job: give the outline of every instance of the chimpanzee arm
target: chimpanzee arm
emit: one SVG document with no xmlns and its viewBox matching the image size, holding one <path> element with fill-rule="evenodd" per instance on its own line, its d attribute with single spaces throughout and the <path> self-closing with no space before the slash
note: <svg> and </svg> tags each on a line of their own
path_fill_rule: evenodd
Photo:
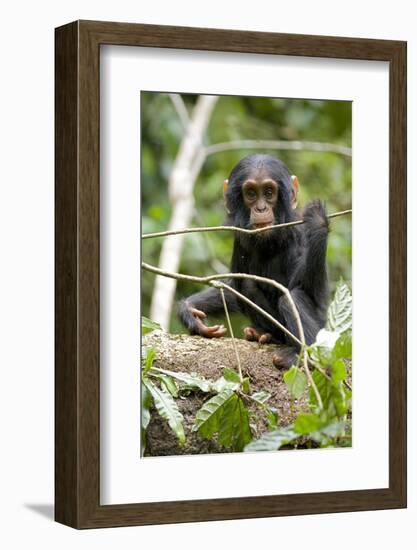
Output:
<svg viewBox="0 0 417 550">
<path fill-rule="evenodd" d="M 302 289 L 313 301 L 317 305 L 326 307 L 328 296 L 328 278 L 326 264 L 327 239 L 329 231 L 329 224 L 325 207 L 321 201 L 316 200 L 309 203 L 305 208 L 303 214 L 306 241 L 305 245 L 306 247 L 304 259 L 296 276 Z"/>
<path fill-rule="evenodd" d="M 213 337 L 220 337 L 226 335 L 226 330 L 223 325 L 207 326 L 203 321 L 207 315 L 223 313 L 224 309 L 222 298 L 219 289 L 215 288 L 209 288 L 180 301 L 177 305 L 178 316 L 182 323 L 188 330 L 192 334 L 196 334 L 210 338 Z M 239 311 L 239 305 L 235 296 L 225 289 L 224 293 L 227 306 L 230 313 Z"/>
</svg>

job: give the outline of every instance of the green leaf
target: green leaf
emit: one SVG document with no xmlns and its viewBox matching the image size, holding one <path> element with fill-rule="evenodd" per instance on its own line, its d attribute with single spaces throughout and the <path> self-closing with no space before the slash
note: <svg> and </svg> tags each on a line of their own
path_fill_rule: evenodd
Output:
<svg viewBox="0 0 417 550">
<path fill-rule="evenodd" d="M 211 387 L 211 391 L 213 391 L 217 393 L 221 393 L 225 390 L 227 389 L 233 391 L 237 390 L 239 388 L 240 384 L 241 383 L 237 383 L 228 381 L 222 376 L 214 382 L 212 383 Z"/>
<path fill-rule="evenodd" d="M 187 373 L 171 371 L 170 370 L 158 368 L 157 372 L 167 375 L 180 381 L 184 383 L 191 389 L 199 389 L 205 393 L 213 391 L 213 382 L 204 378 L 199 375 L 195 373 Z"/>
<path fill-rule="evenodd" d="M 141 386 L 141 425 L 143 430 L 146 430 L 149 424 L 150 420 L 150 409 L 152 402 L 152 398 L 150 393 L 144 383 L 142 383 Z"/>
<path fill-rule="evenodd" d="M 328 380 L 317 369 L 313 372 L 312 376 L 320 394 L 323 404 L 323 408 L 326 413 L 327 418 L 331 419 L 337 416 L 340 417 L 345 415 L 348 411 L 350 405 L 347 392 L 344 387 L 342 381 L 337 381 L 343 374 L 339 363 L 336 367 L 336 378 Z M 317 406 L 317 401 L 313 391 L 310 387 L 309 397 L 312 408 Z"/>
<path fill-rule="evenodd" d="M 331 370 L 331 376 L 332 382 L 336 384 L 345 380 L 347 375 L 346 368 L 344 361 L 341 359 L 337 359 L 333 364 Z"/>
<path fill-rule="evenodd" d="M 341 436 L 344 434 L 345 428 L 346 423 L 342 420 L 335 420 L 320 429 L 320 432 L 329 437 L 330 438 L 336 438 Z"/>
<path fill-rule="evenodd" d="M 170 376 L 163 374 L 161 374 L 156 377 L 161 381 L 161 382 L 163 386 L 173 397 L 177 398 L 178 396 L 178 388 L 176 383 L 174 379 Z"/>
<path fill-rule="evenodd" d="M 291 395 L 298 400 L 307 388 L 307 378 L 304 372 L 297 367 L 293 365 L 283 376 L 285 382 Z"/>
<path fill-rule="evenodd" d="M 331 303 L 328 309 L 328 319 L 326 327 L 331 331 L 335 331 L 341 333 L 352 329 L 352 297 L 351 292 L 347 284 L 342 279 L 338 284 L 333 301 Z"/>
<path fill-rule="evenodd" d="M 342 333 L 329 331 L 326 329 L 321 329 L 317 335 L 315 343 L 309 348 L 312 360 L 319 363 L 324 367 L 330 365 L 335 361 L 341 358 L 347 359 L 351 359 L 352 355 L 352 337 L 350 329 Z"/>
<path fill-rule="evenodd" d="M 340 335 L 333 349 L 331 359 L 335 361 L 342 358 L 347 359 L 352 359 L 352 336 L 351 331 L 347 331 Z"/>
<path fill-rule="evenodd" d="M 256 392 L 251 396 L 252 398 L 253 399 L 262 404 L 264 404 L 271 398 L 271 394 L 269 392 L 262 390 L 258 392 Z"/>
<path fill-rule="evenodd" d="M 289 425 L 287 427 L 265 433 L 257 440 L 252 442 L 245 446 L 244 451 L 246 452 L 269 451 L 274 451 L 279 450 L 282 446 L 286 445 L 300 437 L 300 435 L 294 431 L 293 426 Z"/>
<path fill-rule="evenodd" d="M 278 409 L 274 408 L 271 407 L 267 409 L 267 416 L 266 414 L 268 425 L 269 430 L 273 430 L 277 428 L 279 418 Z"/>
<path fill-rule="evenodd" d="M 143 457 L 146 447 L 146 431 L 148 427 L 151 417 L 150 413 L 150 409 L 152 402 L 152 398 L 150 393 L 143 382 L 141 385 L 141 453 Z"/>
<path fill-rule="evenodd" d="M 300 434 L 308 434 L 317 431 L 320 427 L 322 423 L 317 415 L 312 413 L 300 413 L 297 418 L 294 424 L 294 431 Z"/>
<path fill-rule="evenodd" d="M 156 410 L 161 417 L 168 422 L 168 424 L 176 435 L 178 440 L 181 445 L 185 444 L 186 439 L 183 427 L 183 417 L 179 410 L 177 405 L 172 396 L 167 392 L 158 388 L 150 380 L 146 379 L 143 382 L 152 396 Z"/>
<path fill-rule="evenodd" d="M 156 351 L 155 348 L 142 346 L 142 375 L 146 375 L 151 368 L 155 359 L 156 355 Z"/>
<path fill-rule="evenodd" d="M 335 415 L 339 417 L 343 416 L 347 413 L 349 409 L 349 405 L 347 400 L 345 391 L 343 386 L 340 382 L 337 386 L 332 385 L 331 392 L 331 398 L 335 411 Z"/>
<path fill-rule="evenodd" d="M 157 323 L 151 320 L 144 316 L 142 316 L 141 321 L 142 336 L 154 330 L 160 330 L 161 326 Z"/>
<path fill-rule="evenodd" d="M 312 374 L 313 381 L 314 381 L 318 390 L 323 403 L 324 408 L 327 408 L 328 403 L 329 387 L 329 382 L 327 379 L 319 370 L 315 369 Z M 309 396 L 310 406 L 314 407 L 318 407 L 318 404 L 315 393 L 310 386 L 309 392 Z"/>
<path fill-rule="evenodd" d="M 320 348 L 324 348 L 330 351 L 334 348 L 340 336 L 339 332 L 331 331 L 325 329 L 321 329 L 317 334 L 315 343 L 313 345 Z"/>
<path fill-rule="evenodd" d="M 202 437 L 209 439 L 218 431 L 219 425 L 219 419 L 222 413 L 222 409 L 228 400 L 235 394 L 230 388 L 225 388 L 224 390 L 205 402 L 201 408 L 197 412 L 194 425 L 192 429 L 194 431 L 198 431 Z"/>
<path fill-rule="evenodd" d="M 240 378 L 238 373 L 232 369 L 227 367 L 226 366 L 223 370 L 223 375 L 224 377 L 227 381 L 240 384 Z"/>
<path fill-rule="evenodd" d="M 245 377 L 242 382 L 242 391 L 247 394 L 251 393 L 250 392 L 250 381 L 249 377 Z"/>
<path fill-rule="evenodd" d="M 232 449 L 235 451 L 242 451 L 245 446 L 252 440 L 252 435 L 249 422 L 249 413 L 244 404 L 243 400 L 234 393 L 231 398 L 226 401 L 219 418 L 218 436 L 217 445 Z"/>
</svg>

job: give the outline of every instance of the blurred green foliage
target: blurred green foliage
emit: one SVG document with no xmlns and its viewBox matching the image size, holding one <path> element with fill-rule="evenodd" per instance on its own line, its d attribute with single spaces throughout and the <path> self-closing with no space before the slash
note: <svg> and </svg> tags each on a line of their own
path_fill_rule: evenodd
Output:
<svg viewBox="0 0 417 550">
<path fill-rule="evenodd" d="M 293 140 L 324 142 L 351 147 L 351 103 L 342 101 L 308 100 L 222 96 L 215 107 L 205 140 L 206 144 L 248 139 Z M 208 157 L 195 184 L 195 211 L 192 226 L 215 226 L 224 223 L 223 182 L 229 175 L 232 168 L 242 157 L 255 152 L 270 152 L 286 163 L 291 173 L 296 174 L 300 182 L 299 207 L 315 197 L 325 201 L 329 213 L 351 208 L 351 158 L 333 152 L 291 151 L 266 151 L 245 148 L 215 154 Z M 166 230 L 170 219 L 170 206 L 167 191 L 167 183 L 183 134 L 182 124 L 169 96 L 163 93 L 141 92 L 141 171 L 142 233 Z M 192 234 L 186 237 L 181 260 L 180 272 L 200 276 L 228 270 L 232 249 L 233 234 L 226 232 Z M 341 276 L 347 281 L 351 281 L 351 215 L 332 220 L 327 259 L 332 292 Z M 153 265 L 158 264 L 162 238 L 142 241 L 142 259 Z M 155 275 L 142 271 L 142 315 L 148 316 Z M 201 286 L 178 281 L 177 299 L 202 289 Z M 186 94 L 181 96 L 190 113 L 198 96 Z M 183 332 L 173 311 L 170 328 L 171 332 Z M 244 320 L 238 318 L 234 323 L 237 337 Z"/>
</svg>

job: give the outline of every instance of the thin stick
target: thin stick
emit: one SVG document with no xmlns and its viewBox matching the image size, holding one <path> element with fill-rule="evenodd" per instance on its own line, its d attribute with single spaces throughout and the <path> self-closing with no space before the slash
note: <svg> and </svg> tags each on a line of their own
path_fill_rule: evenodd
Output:
<svg viewBox="0 0 417 550">
<path fill-rule="evenodd" d="M 275 229 L 294 226 L 303 224 L 305 220 L 298 220 L 290 222 L 254 229 L 247 229 L 234 226 L 223 226 L 205 227 L 187 228 L 176 230 L 151 233 L 142 235 L 142 239 L 146 239 L 191 233 L 224 231 L 233 231 L 248 234 L 256 234 Z M 351 209 L 346 210 L 334 213 L 327 216 L 329 219 L 353 213 Z"/>
<path fill-rule="evenodd" d="M 237 348 L 233 331 L 230 319 L 229 313 L 224 294 L 224 289 L 220 287 L 220 293 L 222 298 L 223 304 L 230 333 L 232 340 L 234 350 L 236 357 L 239 375 L 240 380 L 241 384 L 243 382 L 243 378 L 241 364 L 239 354 Z"/>
<path fill-rule="evenodd" d="M 279 290 L 283 292 L 287 291 L 286 287 L 270 279 L 264 277 L 253 275 L 237 273 L 217 274 L 209 276 L 203 277 L 167 272 L 146 263 L 142 261 L 142 268 L 153 273 L 171 278 L 204 284 L 218 288 L 222 286 L 248 304 L 263 315 L 289 336 L 293 341 L 302 347 L 302 341 L 294 335 L 283 325 L 272 316 L 245 296 L 224 282 L 220 283 L 216 281 L 220 279 L 243 278 L 250 279 L 268 284 L 275 287 Z"/>
<path fill-rule="evenodd" d="M 282 150 L 294 150 L 296 151 L 305 150 L 321 152 L 330 152 L 343 155 L 348 157 L 352 157 L 352 148 L 324 142 L 300 141 L 268 140 L 236 140 L 227 142 L 214 144 L 206 147 L 204 151 L 206 156 L 226 151 L 241 149 L 259 149 Z"/>
</svg>

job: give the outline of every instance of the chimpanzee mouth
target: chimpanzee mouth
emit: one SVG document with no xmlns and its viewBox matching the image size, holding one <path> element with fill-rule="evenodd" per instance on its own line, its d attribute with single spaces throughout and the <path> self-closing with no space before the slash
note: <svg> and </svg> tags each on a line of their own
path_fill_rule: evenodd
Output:
<svg viewBox="0 0 417 550">
<path fill-rule="evenodd" d="M 259 229 L 263 228 L 270 227 L 273 225 L 273 222 L 263 222 L 265 223 L 261 223 L 253 224 L 253 229 Z"/>
</svg>

